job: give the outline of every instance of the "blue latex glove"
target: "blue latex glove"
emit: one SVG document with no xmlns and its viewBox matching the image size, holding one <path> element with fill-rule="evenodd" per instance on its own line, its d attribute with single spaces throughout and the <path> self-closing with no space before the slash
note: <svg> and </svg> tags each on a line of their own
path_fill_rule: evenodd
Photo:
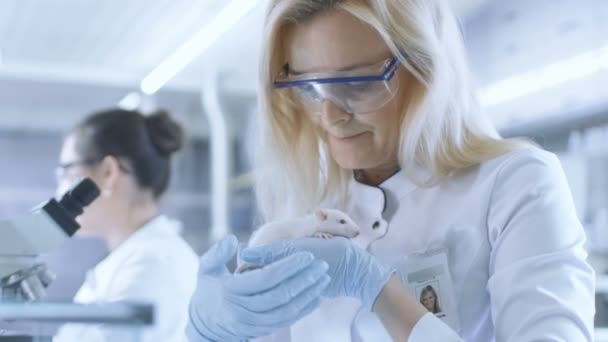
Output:
<svg viewBox="0 0 608 342">
<path fill-rule="evenodd" d="M 225 264 L 236 255 L 238 243 L 237 238 L 231 235 L 215 245 L 201 258 L 198 284 L 190 304 L 190 320 L 186 332 L 190 342 L 207 341 L 237 341 L 270 335 L 278 329 L 289 326 L 319 307 L 322 294 L 330 281 L 326 272 L 329 266 L 324 262 L 316 259 L 309 253 L 304 252 L 292 254 L 265 267 L 240 274 L 231 274 Z"/>
<path fill-rule="evenodd" d="M 341 237 L 334 237 L 330 239 L 308 238 L 281 241 L 265 246 L 244 249 L 241 253 L 241 258 L 246 262 L 256 264 L 268 264 L 289 256 L 306 251 L 312 253 L 316 258 L 326 261 L 329 265 L 328 274 L 332 280 L 325 291 L 324 295 L 331 298 L 342 296 L 347 296 L 359 299 L 368 309 L 372 310 L 375 300 L 395 270 L 382 264 L 373 256 L 355 245 L 348 239 Z"/>
</svg>

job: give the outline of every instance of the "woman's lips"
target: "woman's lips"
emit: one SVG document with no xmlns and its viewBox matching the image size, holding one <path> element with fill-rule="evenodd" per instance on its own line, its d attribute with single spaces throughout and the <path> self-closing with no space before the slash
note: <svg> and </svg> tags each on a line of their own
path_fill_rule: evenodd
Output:
<svg viewBox="0 0 608 342">
<path fill-rule="evenodd" d="M 365 132 L 361 133 L 353 135 L 343 137 L 335 136 L 334 137 L 336 140 L 341 141 L 347 142 L 355 139 L 367 133 L 368 132 Z"/>
</svg>

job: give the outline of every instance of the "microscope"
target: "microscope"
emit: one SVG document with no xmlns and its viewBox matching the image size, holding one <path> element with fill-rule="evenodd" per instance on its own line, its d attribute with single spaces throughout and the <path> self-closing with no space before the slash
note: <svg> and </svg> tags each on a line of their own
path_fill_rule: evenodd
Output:
<svg viewBox="0 0 608 342">
<path fill-rule="evenodd" d="M 92 180 L 85 178 L 73 187 L 58 200 L 53 198 L 37 206 L 26 216 L 9 220 L 0 220 L 0 302 L 29 302 L 45 297 L 45 288 L 54 280 L 54 276 L 43 264 L 36 261 L 40 254 L 47 253 L 58 247 L 64 240 L 72 236 L 80 227 L 75 218 L 83 213 L 83 208 L 87 206 L 99 196 L 100 191 Z"/>
</svg>

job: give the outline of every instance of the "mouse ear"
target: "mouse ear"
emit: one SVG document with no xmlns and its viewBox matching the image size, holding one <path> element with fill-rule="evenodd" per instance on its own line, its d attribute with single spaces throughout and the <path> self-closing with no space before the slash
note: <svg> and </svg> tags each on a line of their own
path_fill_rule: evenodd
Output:
<svg viewBox="0 0 608 342">
<path fill-rule="evenodd" d="M 322 209 L 318 209 L 315 213 L 316 217 L 321 221 L 326 221 L 328 219 L 328 215 L 326 211 Z"/>
</svg>

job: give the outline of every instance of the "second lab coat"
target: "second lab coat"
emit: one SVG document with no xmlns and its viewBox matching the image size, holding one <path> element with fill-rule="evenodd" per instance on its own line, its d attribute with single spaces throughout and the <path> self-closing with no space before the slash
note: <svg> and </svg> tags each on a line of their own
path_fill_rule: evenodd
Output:
<svg viewBox="0 0 608 342">
<path fill-rule="evenodd" d="M 188 318 L 188 305 L 197 281 L 198 258 L 191 248 L 179 234 L 180 223 L 160 215 L 138 230 L 114 250 L 93 269 L 88 272 L 84 283 L 73 300 L 78 303 L 139 302 L 151 303 L 155 305 L 155 322 L 153 326 L 144 328 L 142 338 L 137 342 L 182 342 L 186 340 L 184 331 Z M 123 342 L 134 341 L 135 336 L 132 329 L 102 324 L 67 324 L 61 328 L 55 337 L 53 342 Z"/>
</svg>

